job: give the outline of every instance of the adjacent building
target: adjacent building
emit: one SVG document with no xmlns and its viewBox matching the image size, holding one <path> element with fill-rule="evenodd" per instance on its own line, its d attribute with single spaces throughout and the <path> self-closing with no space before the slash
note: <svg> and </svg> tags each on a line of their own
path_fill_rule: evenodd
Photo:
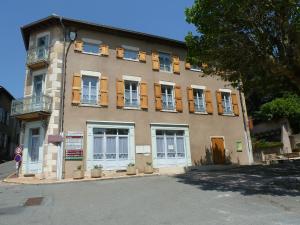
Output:
<svg viewBox="0 0 300 225">
<path fill-rule="evenodd" d="M 247 118 L 243 94 L 218 77 L 204 76 L 200 67 L 186 62 L 187 49 L 184 42 L 148 34 L 60 17 L 53 15 L 22 27 L 22 31 L 25 47 L 28 52 L 23 100 L 16 101 L 11 113 L 23 123 L 21 141 L 24 145 L 22 173 L 52 178 L 71 177 L 74 169 L 81 165 L 88 177 L 94 165 L 102 165 L 104 171 L 118 171 L 126 169 L 128 163 L 134 163 L 142 173 L 147 162 L 151 162 L 154 168 L 160 171 L 177 171 L 193 165 L 234 163 L 245 164 L 251 163 L 251 144 L 248 138 Z"/>
<path fill-rule="evenodd" d="M 20 129 L 19 122 L 14 118 L 10 117 L 11 105 L 14 98 L 3 86 L 0 86 L 0 163 L 3 161 L 13 159 L 14 155 L 14 150 L 18 144 L 19 138 Z"/>
</svg>

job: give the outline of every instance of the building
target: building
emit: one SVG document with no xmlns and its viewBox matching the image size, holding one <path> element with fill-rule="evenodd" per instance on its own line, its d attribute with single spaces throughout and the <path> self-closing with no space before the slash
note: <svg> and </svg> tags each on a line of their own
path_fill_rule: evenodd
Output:
<svg viewBox="0 0 300 225">
<path fill-rule="evenodd" d="M 153 167 L 161 171 L 178 171 L 185 167 L 210 163 L 222 164 L 227 162 L 245 164 L 251 163 L 251 149 L 249 143 L 244 101 L 243 95 L 227 83 L 215 77 L 202 77 L 201 68 L 185 62 L 187 48 L 184 42 L 148 34 L 91 23 L 52 15 L 21 28 L 25 46 L 28 53 L 25 83 L 24 100 L 13 109 L 13 114 L 22 121 L 25 128 L 21 140 L 24 145 L 24 157 L 22 173 L 48 177 L 71 177 L 74 169 L 81 165 L 88 176 L 92 167 L 101 164 L 104 170 L 123 171 L 129 163 L 134 163 L 142 173 L 146 162 L 152 162 Z"/>
<path fill-rule="evenodd" d="M 0 163 L 5 160 L 9 160 L 13 159 L 14 155 L 14 151 L 15 149 L 18 144 L 20 129 L 19 122 L 14 118 L 10 117 L 11 105 L 14 98 L 4 87 L 0 86 Z"/>
</svg>

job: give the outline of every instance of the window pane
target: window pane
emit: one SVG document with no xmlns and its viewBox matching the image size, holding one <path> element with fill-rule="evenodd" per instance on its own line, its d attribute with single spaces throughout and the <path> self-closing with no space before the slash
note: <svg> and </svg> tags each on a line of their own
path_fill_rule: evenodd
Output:
<svg viewBox="0 0 300 225">
<path fill-rule="evenodd" d="M 105 129 L 101 128 L 93 128 L 93 132 L 94 136 L 96 134 L 104 134 Z"/>
<path fill-rule="evenodd" d="M 124 51 L 124 58 L 126 59 L 137 60 L 138 58 L 138 51 L 126 49 Z"/>
<path fill-rule="evenodd" d="M 163 85 L 162 88 L 162 97 L 163 109 L 166 110 L 174 110 L 175 108 L 173 93 L 173 86 L 169 86 Z"/>
<path fill-rule="evenodd" d="M 114 136 L 110 136 L 106 138 L 106 159 L 116 159 L 116 137 Z"/>
<path fill-rule="evenodd" d="M 159 54 L 160 70 L 165 71 L 171 71 L 171 58 L 170 54 L 164 53 L 159 53 Z"/>
<path fill-rule="evenodd" d="M 162 137 L 156 137 L 157 157 L 159 158 L 163 158 L 165 157 L 164 146 L 164 138 Z"/>
<path fill-rule="evenodd" d="M 106 128 L 106 134 L 109 135 L 116 135 L 117 133 L 117 129 L 112 129 L 108 128 L 107 130 Z"/>
<path fill-rule="evenodd" d="M 129 131 L 128 129 L 118 129 L 118 134 L 121 135 L 128 135 Z"/>
<path fill-rule="evenodd" d="M 94 137 L 94 145 L 93 147 L 94 151 L 93 158 L 96 159 L 103 159 L 104 157 L 103 145 L 104 143 L 104 137 Z"/>
<path fill-rule="evenodd" d="M 167 157 L 170 158 L 174 158 L 176 156 L 175 145 L 174 140 L 174 136 L 167 136 Z"/>
<path fill-rule="evenodd" d="M 82 76 L 82 83 L 83 81 L 82 88 L 82 103 L 87 104 L 97 104 L 98 89 L 97 87 L 98 79 L 97 77 L 87 76 Z"/>
<path fill-rule="evenodd" d="M 185 157 L 184 141 L 184 137 L 176 137 L 177 153 L 177 157 L 181 157 L 179 158 L 183 157 L 181 158 Z"/>
<path fill-rule="evenodd" d="M 222 103 L 224 111 L 224 114 L 230 114 L 232 113 L 231 98 L 231 94 L 227 92 L 222 92 Z"/>
<path fill-rule="evenodd" d="M 125 106 L 130 107 L 138 107 L 139 105 L 138 85 L 138 82 L 134 81 L 125 81 Z"/>
<path fill-rule="evenodd" d="M 205 103 L 204 94 L 203 90 L 199 89 L 194 89 L 193 91 L 194 95 L 194 99 L 195 109 L 196 112 L 205 112 L 206 110 Z"/>
<path fill-rule="evenodd" d="M 119 159 L 128 159 L 128 137 L 119 137 Z"/>
<path fill-rule="evenodd" d="M 163 131 L 161 130 L 156 130 L 156 135 L 163 135 Z"/>
<path fill-rule="evenodd" d="M 84 42 L 83 47 L 83 52 L 90 53 L 99 54 L 99 45 L 97 44 L 95 44 Z"/>
</svg>

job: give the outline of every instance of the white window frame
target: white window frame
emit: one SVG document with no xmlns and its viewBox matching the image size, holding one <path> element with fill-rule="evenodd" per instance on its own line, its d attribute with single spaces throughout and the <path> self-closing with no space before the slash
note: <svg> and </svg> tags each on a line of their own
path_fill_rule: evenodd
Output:
<svg viewBox="0 0 300 225">
<path fill-rule="evenodd" d="M 48 41 L 47 46 L 50 47 L 50 32 L 41 32 L 43 33 L 39 33 L 36 35 L 35 48 L 39 47 L 37 46 L 38 44 L 38 39 L 42 37 L 48 36 Z"/>
<path fill-rule="evenodd" d="M 131 46 L 125 45 L 120 46 L 124 49 L 124 55 L 123 59 L 128 61 L 132 61 L 137 62 L 139 61 L 138 53 L 139 55 L 139 48 Z M 126 58 L 125 56 L 125 52 L 126 50 L 135 51 L 137 52 L 137 57 L 136 59 Z"/>
<path fill-rule="evenodd" d="M 96 77 L 98 78 L 97 85 L 97 103 L 95 104 L 80 103 L 80 105 L 81 106 L 99 107 L 102 107 L 99 104 L 99 91 L 101 87 L 100 86 L 100 82 L 102 74 L 100 72 L 84 70 L 82 70 L 80 71 L 81 79 L 80 77 L 81 81 L 81 90 L 83 90 L 83 78 L 81 77 L 86 76 Z M 82 93 L 80 97 L 80 102 L 81 102 L 82 97 Z"/>
<path fill-rule="evenodd" d="M 34 86 L 34 78 L 35 76 L 39 76 L 39 75 L 43 76 L 42 81 L 43 81 L 42 84 L 42 93 L 44 96 L 45 92 L 46 86 L 47 70 L 43 69 L 44 70 L 40 70 L 32 72 L 32 80 L 31 95 L 29 96 L 33 96 Z"/>
<path fill-rule="evenodd" d="M 191 66 L 190 70 L 196 72 L 203 72 L 201 68 L 200 69 L 200 65 L 199 67 L 198 65 L 199 69 L 197 69 L 191 67 L 196 65 L 191 64 Z"/>
<path fill-rule="evenodd" d="M 203 102 L 205 111 L 201 112 L 200 111 L 196 111 L 196 107 L 195 108 L 195 113 L 198 114 L 207 114 L 206 104 L 205 99 L 205 91 L 206 87 L 204 86 L 195 85 L 191 85 L 191 87 L 193 90 L 193 99 L 194 97 L 194 90 L 202 90 L 203 94 Z M 194 99 L 194 106 L 196 106 L 196 104 Z"/>
<path fill-rule="evenodd" d="M 160 63 L 161 63 L 159 59 L 159 71 L 162 72 L 169 73 L 173 73 L 173 68 L 172 57 L 172 53 L 164 51 L 158 51 L 158 54 L 160 58 L 160 54 L 166 54 L 170 56 L 170 71 L 165 70 L 161 70 L 160 67 Z"/>
<path fill-rule="evenodd" d="M 83 53 L 85 54 L 92 55 L 100 56 L 102 52 L 100 50 L 100 46 L 102 43 L 102 41 L 93 39 L 86 38 L 82 38 L 83 43 L 82 52 Z M 84 51 L 84 44 L 86 43 L 91 44 L 98 45 L 99 49 L 99 53 L 88 52 Z"/>
<path fill-rule="evenodd" d="M 151 133 L 152 141 L 151 139 L 152 147 L 153 167 L 155 168 L 172 167 L 176 166 L 178 167 L 182 167 L 191 166 L 192 164 L 191 160 L 190 143 L 189 126 L 186 124 L 179 124 L 159 123 L 152 123 L 150 124 L 151 128 Z M 157 157 L 157 150 L 156 145 L 157 147 L 156 138 L 156 130 L 183 130 L 184 132 L 185 157 L 183 158 L 162 159 Z"/>
<path fill-rule="evenodd" d="M 102 164 L 104 170 L 121 170 L 126 169 L 129 163 L 135 163 L 135 123 L 133 122 L 129 122 L 107 121 L 89 121 L 88 119 L 87 124 L 87 157 L 86 164 L 87 162 L 86 170 L 89 171 L 96 165 Z M 129 130 L 128 139 L 129 137 L 128 159 L 126 160 L 112 160 L 94 159 L 93 154 L 94 153 L 93 146 L 93 128 L 102 128 L 123 129 L 127 129 Z"/>
<path fill-rule="evenodd" d="M 124 109 L 140 109 L 140 85 L 142 78 L 137 76 L 125 75 L 123 75 L 122 78 L 124 81 Z M 125 83 L 126 81 L 137 82 L 138 84 L 137 88 L 137 92 L 138 96 L 137 95 L 138 101 L 138 105 L 137 107 L 125 106 Z"/>
<path fill-rule="evenodd" d="M 233 92 L 229 89 L 219 89 L 220 93 L 221 91 L 222 105 L 223 109 L 225 109 L 224 104 L 223 106 L 223 102 L 226 102 L 224 101 L 223 100 L 222 94 L 225 93 L 227 93 L 229 96 L 229 100 L 230 102 L 229 107 L 230 105 L 231 112 L 228 112 L 228 113 L 224 111 L 223 114 L 223 115 L 227 115 L 231 116 L 229 115 L 234 115 L 233 111 L 232 102 L 231 92 Z"/>
<path fill-rule="evenodd" d="M 176 112 L 176 107 L 175 92 L 175 83 L 171 82 L 163 81 L 159 81 L 159 83 L 161 86 L 161 88 L 162 89 L 162 86 L 172 86 L 172 94 L 174 109 L 172 110 L 167 109 L 163 109 L 160 111 L 171 112 Z M 162 90 L 161 90 L 162 96 L 163 94 Z M 163 104 L 163 99 L 162 102 Z"/>
</svg>

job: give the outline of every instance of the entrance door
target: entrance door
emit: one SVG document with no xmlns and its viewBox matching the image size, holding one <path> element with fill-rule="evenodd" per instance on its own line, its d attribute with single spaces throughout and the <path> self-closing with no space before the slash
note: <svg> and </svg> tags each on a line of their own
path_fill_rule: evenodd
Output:
<svg viewBox="0 0 300 225">
<path fill-rule="evenodd" d="M 43 128 L 40 126 L 35 122 L 27 125 L 25 132 L 24 156 L 23 167 L 24 170 L 25 168 L 25 173 L 30 173 L 34 174 L 41 173 L 42 171 L 43 146 Z"/>
<path fill-rule="evenodd" d="M 225 152 L 224 139 L 221 137 L 215 137 L 211 139 L 212 145 L 213 160 L 214 164 L 225 164 Z"/>
</svg>

